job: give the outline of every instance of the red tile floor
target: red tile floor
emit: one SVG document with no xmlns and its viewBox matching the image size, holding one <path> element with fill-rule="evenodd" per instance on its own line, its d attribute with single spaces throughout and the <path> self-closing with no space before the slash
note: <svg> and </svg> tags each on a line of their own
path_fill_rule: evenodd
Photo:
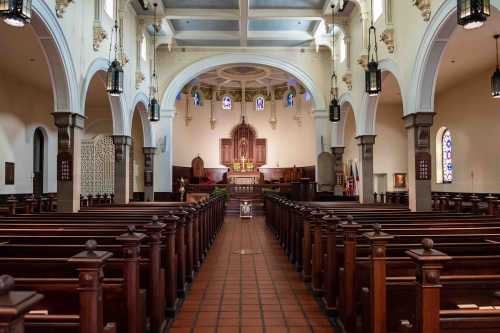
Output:
<svg viewBox="0 0 500 333">
<path fill-rule="evenodd" d="M 238 217 L 227 217 L 224 226 L 194 282 L 188 295 L 169 332 L 174 333 L 200 333 L 211 332 L 251 333 L 334 332 L 333 328 L 308 289 L 301 280 L 299 273 L 295 272 L 279 245 L 265 225 L 264 218 L 255 218 L 249 222 L 242 222 Z M 261 253 L 242 255 L 234 253 L 242 249 L 253 249 Z"/>
</svg>

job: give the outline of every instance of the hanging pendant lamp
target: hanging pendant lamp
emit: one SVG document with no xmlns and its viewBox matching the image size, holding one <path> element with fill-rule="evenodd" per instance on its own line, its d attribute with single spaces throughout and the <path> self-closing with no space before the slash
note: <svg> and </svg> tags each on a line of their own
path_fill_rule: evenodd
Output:
<svg viewBox="0 0 500 333">
<path fill-rule="evenodd" d="M 334 9 L 334 5 L 331 6 L 332 10 L 332 69 L 331 88 L 331 92 L 332 98 L 329 107 L 329 120 L 332 122 L 340 122 L 340 105 L 337 99 L 337 77 L 335 69 L 335 34 L 334 15 L 335 17 Z"/>
<path fill-rule="evenodd" d="M 115 60 L 111 61 L 111 49 L 113 45 L 113 40 L 110 41 L 110 48 L 109 57 L 110 65 L 107 72 L 107 92 L 112 96 L 120 96 L 123 92 L 124 78 L 124 74 L 122 66 L 120 62 L 117 58 L 118 44 L 118 8 L 117 10 L 118 5 L 115 0 L 115 21 L 113 29 L 112 39 L 115 38 L 114 43 L 114 59 Z"/>
<path fill-rule="evenodd" d="M 495 71 L 492 76 L 491 81 L 491 94 L 493 98 L 500 99 L 500 71 L 499 56 L 499 52 L 498 41 L 500 37 L 497 33 L 494 37 L 496 41 L 496 54 L 497 66 Z"/>
<path fill-rule="evenodd" d="M 2 17 L 5 23 L 11 26 L 16 27 L 22 27 L 26 24 L 30 23 L 31 19 L 32 4 L 32 0 L 0 0 L 0 17 Z"/>
<path fill-rule="evenodd" d="M 153 72 L 151 82 L 152 80 L 152 90 L 150 99 L 148 107 L 149 111 L 149 118 L 151 122 L 156 122 L 160 120 L 160 106 L 156 98 L 157 85 L 156 64 L 156 46 L 157 20 L 156 16 L 157 12 L 157 4 L 155 1 L 154 6 L 154 10 L 153 33 Z"/>
<path fill-rule="evenodd" d="M 381 70 L 379 69 L 378 56 L 378 50 L 376 30 L 374 26 L 373 19 L 373 0 L 371 2 L 371 25 L 369 29 L 368 56 L 368 67 L 365 73 L 365 80 L 366 92 L 371 96 L 375 96 L 380 95 L 382 82 L 381 81 Z M 372 47 L 372 40 L 373 42 L 373 50 Z"/>
<path fill-rule="evenodd" d="M 457 0 L 457 23 L 463 27 L 468 30 L 475 29 L 481 27 L 490 15 L 490 0 Z"/>
</svg>

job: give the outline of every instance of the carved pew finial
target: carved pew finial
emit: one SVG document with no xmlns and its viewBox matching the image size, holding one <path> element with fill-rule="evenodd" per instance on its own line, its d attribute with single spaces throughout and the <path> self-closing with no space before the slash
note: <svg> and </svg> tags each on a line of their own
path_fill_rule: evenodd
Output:
<svg viewBox="0 0 500 333">
<path fill-rule="evenodd" d="M 432 239 L 428 238 L 424 238 L 422 241 L 423 249 L 424 247 L 424 252 L 429 253 L 431 253 L 433 249 L 434 243 Z"/>
<path fill-rule="evenodd" d="M 88 256 L 94 256 L 96 255 L 95 251 L 97 248 L 97 243 L 94 239 L 90 239 L 85 243 L 85 247 Z"/>
<path fill-rule="evenodd" d="M 9 275 L 4 275 L 0 276 L 0 295 L 6 295 L 11 291 L 12 291 L 15 285 L 15 281 L 13 277 Z"/>
</svg>

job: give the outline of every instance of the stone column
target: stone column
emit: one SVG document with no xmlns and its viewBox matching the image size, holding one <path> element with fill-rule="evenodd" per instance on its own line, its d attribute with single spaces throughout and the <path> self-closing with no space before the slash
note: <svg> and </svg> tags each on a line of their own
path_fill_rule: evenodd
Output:
<svg viewBox="0 0 500 333">
<path fill-rule="evenodd" d="M 359 187 L 359 195 L 361 203 L 373 203 L 374 199 L 373 195 L 374 189 L 373 164 L 373 146 L 375 142 L 375 135 L 364 135 L 356 137 L 359 142 L 359 160 L 360 164 L 358 169 L 360 181 L 358 185 Z"/>
<path fill-rule="evenodd" d="M 81 151 L 81 142 L 82 130 L 84 126 L 85 117 L 78 114 L 66 112 L 53 112 L 55 124 L 58 129 L 58 143 L 57 172 L 58 212 L 77 212 L 80 207 L 80 191 Z"/>
<path fill-rule="evenodd" d="M 151 147 L 143 147 L 144 159 L 144 201 L 149 202 L 154 201 L 154 156 L 157 148 Z"/>
<path fill-rule="evenodd" d="M 334 195 L 338 196 L 342 196 L 345 188 L 344 184 L 345 180 L 344 173 L 344 164 L 343 159 L 344 147 L 332 147 L 331 149 L 334 157 L 334 178 L 335 176 L 334 185 Z"/>
<path fill-rule="evenodd" d="M 113 135 L 113 142 L 115 146 L 115 193 L 114 204 L 129 204 L 129 193 L 130 189 L 129 187 L 130 157 L 131 137 L 122 135 Z"/>
<path fill-rule="evenodd" d="M 433 123 L 434 113 L 423 112 L 421 113 L 411 114 L 403 118 L 407 129 L 408 139 L 408 177 L 409 199 L 409 206 L 412 211 L 432 211 L 432 192 L 431 188 L 432 180 L 432 165 L 430 147 L 430 129 Z"/>
</svg>

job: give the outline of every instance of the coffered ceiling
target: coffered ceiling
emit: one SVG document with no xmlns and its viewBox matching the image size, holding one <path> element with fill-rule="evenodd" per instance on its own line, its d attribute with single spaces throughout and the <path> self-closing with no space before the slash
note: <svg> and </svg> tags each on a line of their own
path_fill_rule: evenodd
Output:
<svg viewBox="0 0 500 333">
<path fill-rule="evenodd" d="M 157 0 L 161 1 L 159 15 L 162 19 L 162 24 L 160 44 L 167 43 L 171 46 L 192 47 L 310 47 L 318 33 L 324 33 L 321 23 L 331 17 L 330 6 L 333 0 Z M 351 1 L 340 15 L 347 16 L 354 9 L 354 5 Z M 151 15 L 151 11 L 142 11 L 136 8 L 140 14 Z M 150 4 L 155 0 L 149 0 Z"/>
</svg>

